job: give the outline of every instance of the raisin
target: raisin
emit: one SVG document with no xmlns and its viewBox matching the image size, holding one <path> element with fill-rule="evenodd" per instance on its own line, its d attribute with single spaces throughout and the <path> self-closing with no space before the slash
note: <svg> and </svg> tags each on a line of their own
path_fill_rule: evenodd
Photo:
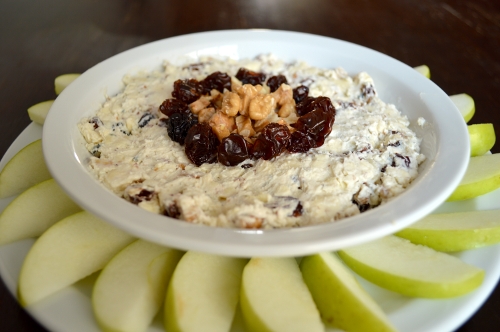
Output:
<svg viewBox="0 0 500 332">
<path fill-rule="evenodd" d="M 155 118 L 151 113 L 146 113 L 144 114 L 143 114 L 141 118 L 140 118 L 138 122 L 138 126 L 141 128 L 145 127 L 151 120 Z"/>
<path fill-rule="evenodd" d="M 235 133 L 231 133 L 230 135 L 224 138 L 218 148 L 218 162 L 226 166 L 234 166 L 239 164 L 245 160 L 251 157 L 249 150 L 249 145 L 243 136 Z"/>
<path fill-rule="evenodd" d="M 170 116 L 175 113 L 189 113 L 191 112 L 187 103 L 177 99 L 166 99 L 159 107 L 160 112 L 161 112 L 167 116 Z"/>
<path fill-rule="evenodd" d="M 203 92 L 203 86 L 200 82 L 195 79 L 191 79 L 179 80 L 181 79 L 174 81 L 174 89 L 172 93 L 172 96 L 177 99 L 189 104 L 199 99 Z"/>
<path fill-rule="evenodd" d="M 312 97 L 306 97 L 301 103 L 297 104 L 296 109 L 299 116 L 305 115 L 317 109 L 321 109 L 325 112 L 331 112 L 335 113 L 335 109 L 332 104 L 330 99 L 327 97 L 321 96 L 316 98 Z"/>
<path fill-rule="evenodd" d="M 303 212 L 303 207 L 300 201 L 299 201 L 295 209 L 292 214 L 293 217 L 297 217 L 302 216 Z"/>
<path fill-rule="evenodd" d="M 252 150 L 252 155 L 257 159 L 261 158 L 265 160 L 269 160 L 285 151 L 285 150 L 289 144 L 291 135 L 290 131 L 286 125 L 282 125 L 277 123 L 270 123 L 265 127 L 255 141 Z"/>
<path fill-rule="evenodd" d="M 103 125 L 101 121 L 98 117 L 94 117 L 88 121 L 90 122 L 89 123 L 93 124 L 93 128 L 94 130 L 98 128 Z"/>
<path fill-rule="evenodd" d="M 150 201 L 153 197 L 155 193 L 146 189 L 142 189 L 138 194 L 134 196 L 129 198 L 132 203 L 137 204 L 144 201 Z"/>
<path fill-rule="evenodd" d="M 411 161 L 409 157 L 408 156 L 404 156 L 398 153 L 395 153 L 396 157 L 403 159 L 404 162 L 406 167 L 409 167 L 411 163 Z"/>
<path fill-rule="evenodd" d="M 167 119 L 165 121 L 169 137 L 174 141 L 182 145 L 184 144 L 185 139 L 188 132 L 191 127 L 198 123 L 197 117 L 191 113 L 174 113 Z"/>
<path fill-rule="evenodd" d="M 301 153 L 306 152 L 312 148 L 314 147 L 315 143 L 313 139 L 306 132 L 296 131 L 291 134 L 290 142 L 287 148 L 289 152 L 294 153 Z"/>
<path fill-rule="evenodd" d="M 286 84 L 288 83 L 286 77 L 283 75 L 276 75 L 278 76 L 273 76 L 268 79 L 267 84 L 269 87 L 270 88 L 270 92 L 275 92 L 281 85 L 282 84 Z"/>
<path fill-rule="evenodd" d="M 215 89 L 222 93 L 224 92 L 224 89 L 231 91 L 231 78 L 228 74 L 217 71 L 207 76 L 201 83 L 203 87 L 203 94 L 210 94 L 211 90 Z"/>
<path fill-rule="evenodd" d="M 309 92 L 309 88 L 307 86 L 301 85 L 293 89 L 293 99 L 295 100 L 296 104 L 298 104 L 303 101 L 306 97 L 308 97 Z"/>
<path fill-rule="evenodd" d="M 400 141 L 395 141 L 397 142 L 388 144 L 388 146 L 396 147 L 400 146 Z"/>
<path fill-rule="evenodd" d="M 253 167 L 253 164 L 245 164 L 241 165 L 242 168 L 247 169 Z"/>
<path fill-rule="evenodd" d="M 318 147 L 324 144 L 325 138 L 330 134 L 335 118 L 335 110 L 329 98 L 323 97 L 319 97 L 316 99 L 325 98 L 320 101 L 316 100 L 313 104 L 317 107 L 315 109 L 300 117 L 293 126 L 299 131 L 305 133 L 312 138 L 315 143 L 313 147 Z"/>
<path fill-rule="evenodd" d="M 199 166 L 205 163 L 213 163 L 217 161 L 217 150 L 219 143 L 217 136 L 213 132 L 211 126 L 207 123 L 198 123 L 190 128 L 185 139 L 185 152 L 188 157 L 195 165 Z"/>
<path fill-rule="evenodd" d="M 181 212 L 179 208 L 175 202 L 167 206 L 165 206 L 164 215 L 172 218 L 179 219 Z"/>
<path fill-rule="evenodd" d="M 244 68 L 240 68 L 236 74 L 236 78 L 242 82 L 242 84 L 261 85 L 265 81 L 266 75 L 262 73 L 255 72 Z"/>
</svg>

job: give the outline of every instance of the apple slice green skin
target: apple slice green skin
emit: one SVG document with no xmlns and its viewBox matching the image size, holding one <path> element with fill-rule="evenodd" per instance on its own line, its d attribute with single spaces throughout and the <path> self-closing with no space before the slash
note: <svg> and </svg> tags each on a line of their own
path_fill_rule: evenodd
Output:
<svg viewBox="0 0 500 332">
<path fill-rule="evenodd" d="M 304 280 L 308 287 L 319 310 L 324 321 L 333 326 L 346 331 L 360 331 L 387 332 L 396 331 L 380 307 L 359 284 L 352 274 L 333 253 L 321 253 L 303 258 L 300 265 Z"/>
<path fill-rule="evenodd" d="M 54 102 L 54 100 L 49 100 L 34 105 L 27 109 L 29 117 L 32 121 L 41 125 L 43 125 L 49 111 L 51 107 Z"/>
<path fill-rule="evenodd" d="M 447 200 L 450 201 L 464 200 L 473 198 L 487 193 L 500 188 L 500 154 L 487 154 L 485 155 L 471 158 L 466 172 L 459 185 Z"/>
<path fill-rule="evenodd" d="M 430 78 L 430 70 L 428 66 L 426 65 L 421 65 L 413 68 L 415 69 L 415 70 L 427 78 L 431 79 Z"/>
<path fill-rule="evenodd" d="M 43 155 L 41 140 L 36 140 L 26 146 L 13 156 L 5 166 L 0 173 L 0 198 L 3 198 L 19 194 L 25 190 L 43 181 L 50 179 L 51 175 L 46 166 Z"/>
<path fill-rule="evenodd" d="M 0 245 L 11 243 L 20 240 L 33 237 L 38 237 L 51 226 L 62 219 L 81 210 L 82 209 L 70 199 L 53 179 L 49 179 L 38 184 L 28 189 L 15 198 L 5 209 L 0 216 Z"/>
<path fill-rule="evenodd" d="M 92 307 L 97 321 L 103 331 L 118 332 L 130 332 L 145 331 L 162 305 L 169 280 L 179 260 L 182 256 L 182 252 L 142 240 L 137 240 L 122 250 L 104 267 L 95 284 L 92 295 Z"/>
<path fill-rule="evenodd" d="M 108 261 L 122 249 L 133 241 L 133 237 L 86 212 L 82 211 L 66 218 L 53 225 L 33 244 L 24 261 L 20 273 L 18 285 L 18 295 L 21 305 L 28 306 L 50 295 L 103 268 Z"/>
<path fill-rule="evenodd" d="M 460 112 L 466 123 L 469 122 L 475 113 L 475 104 L 473 98 L 467 94 L 463 93 L 461 94 L 451 95 L 450 98 Z"/>
<path fill-rule="evenodd" d="M 56 94 L 58 95 L 70 84 L 77 78 L 82 74 L 75 73 L 71 73 L 69 74 L 64 74 L 57 77 L 56 77 L 54 82 L 55 90 Z"/>
<path fill-rule="evenodd" d="M 166 330 L 171 332 L 178 331 L 229 331 L 236 312 L 239 296 L 242 272 L 247 260 L 236 258 L 189 251 L 180 260 L 171 278 L 166 297 L 164 313 Z"/>
<path fill-rule="evenodd" d="M 252 258 L 246 266 L 243 273 L 240 304 L 247 329 L 252 332 L 281 331 L 291 332 L 296 331 L 324 331 L 324 326 L 321 320 L 319 312 L 309 291 L 303 279 L 295 258 Z"/>
<path fill-rule="evenodd" d="M 480 156 L 486 153 L 491 150 L 495 143 L 496 139 L 494 128 L 492 123 L 485 123 L 483 124 L 479 124 L 469 125 L 468 128 L 469 135 L 471 148 L 471 157 Z"/>
<path fill-rule="evenodd" d="M 436 214 L 430 215 L 395 234 L 400 237 L 410 240 L 412 243 L 424 245 L 439 251 L 448 252 L 453 252 L 467 250 L 500 243 L 500 211 L 496 210 L 487 210 L 483 211 L 476 211 Z"/>
<path fill-rule="evenodd" d="M 381 287 L 410 297 L 433 298 L 450 298 L 466 294 L 480 286 L 484 278 L 484 271 L 476 267 L 467 264 L 455 257 L 424 246 L 414 244 L 407 240 L 394 236 L 390 236 L 361 245 L 339 251 L 339 256 L 352 270 L 367 280 Z"/>
</svg>

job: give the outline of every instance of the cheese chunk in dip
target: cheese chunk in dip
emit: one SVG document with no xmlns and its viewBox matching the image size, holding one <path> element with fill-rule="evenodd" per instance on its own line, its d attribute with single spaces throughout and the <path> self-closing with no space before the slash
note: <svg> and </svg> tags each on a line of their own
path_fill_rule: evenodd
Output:
<svg viewBox="0 0 500 332">
<path fill-rule="evenodd" d="M 107 97 L 101 108 L 93 116 L 82 119 L 78 126 L 91 155 L 88 161 L 89 171 L 106 187 L 117 195 L 151 212 L 168 215 L 187 222 L 218 227 L 247 228 L 274 228 L 299 227 L 338 220 L 355 215 L 382 204 L 404 191 L 418 174 L 418 167 L 425 158 L 420 152 L 420 140 L 409 127 L 409 120 L 392 105 L 379 100 L 373 79 L 365 71 L 350 77 L 342 68 L 324 69 L 312 67 L 303 62 L 286 63 L 272 55 L 263 55 L 254 59 L 240 60 L 205 58 L 196 63 L 177 66 L 165 61 L 161 70 L 130 75 L 123 78 L 124 89 L 115 96 Z M 300 153 L 284 152 L 269 160 L 250 158 L 234 166 L 226 166 L 220 163 L 206 163 L 196 166 L 187 156 L 183 145 L 170 139 L 163 121 L 168 117 L 158 109 L 164 100 L 172 97 L 174 81 L 186 79 L 200 80 L 217 71 L 231 75 L 233 88 L 243 85 L 234 77 L 241 67 L 270 76 L 284 74 L 290 87 L 307 86 L 311 97 L 324 96 L 330 98 L 336 113 L 332 129 L 322 146 Z M 291 124 L 298 118 L 295 114 L 281 118 L 275 111 L 270 121 Z M 258 120 L 249 120 L 254 128 L 259 125 Z"/>
</svg>

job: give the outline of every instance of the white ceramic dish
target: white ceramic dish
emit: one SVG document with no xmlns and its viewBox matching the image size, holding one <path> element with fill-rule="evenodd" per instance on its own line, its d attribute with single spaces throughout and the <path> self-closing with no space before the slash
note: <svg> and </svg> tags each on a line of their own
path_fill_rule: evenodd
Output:
<svg viewBox="0 0 500 332">
<path fill-rule="evenodd" d="M 237 256 L 294 256 L 329 250 L 334 250 L 368 241 L 394 232 L 405 227 L 432 211 L 449 196 L 465 172 L 469 157 L 469 144 L 466 126 L 458 111 L 443 91 L 432 82 L 401 62 L 375 51 L 339 40 L 301 33 L 261 30 L 244 30 L 200 33 L 166 39 L 127 51 L 100 63 L 83 74 L 57 98 L 45 123 L 43 138 L 43 147 L 48 167 L 58 183 L 82 207 L 116 226 L 145 239 L 177 248 Z M 324 68 L 344 67 L 351 75 L 365 70 L 373 77 L 379 93 L 384 101 L 395 104 L 411 121 L 413 128 L 422 139 L 422 151 L 428 158 L 421 166 L 419 176 L 405 192 L 388 203 L 359 215 L 341 221 L 296 229 L 266 230 L 233 230 L 194 225 L 147 212 L 117 197 L 98 183 L 86 170 L 86 160 L 89 156 L 76 125 L 81 118 L 96 112 L 107 94 L 114 95 L 122 88 L 121 80 L 124 75 L 139 70 L 152 70 L 159 67 L 165 58 L 173 62 L 185 61 L 186 57 L 195 61 L 201 55 L 229 56 L 235 58 L 249 58 L 263 53 L 273 53 L 286 60 L 304 60 L 312 65 Z M 426 125 L 422 128 L 415 123 L 420 116 L 426 119 Z"/>
<path fill-rule="evenodd" d="M 444 300 L 436 300 L 416 299 L 402 296 L 380 288 L 358 278 L 364 287 L 383 309 L 398 330 L 402 332 L 448 332 L 456 329 L 467 320 L 483 304 L 497 284 L 500 274 L 500 245 L 467 251 L 455 254 L 462 260 L 485 270 L 485 278 L 483 283 L 476 291 L 461 297 Z M 66 288 L 33 306 L 25 309 L 47 329 L 54 332 L 100 332 L 93 316 L 90 296 L 94 279 L 90 278 Z M 12 295 L 16 297 L 17 283 L 20 269 L 25 256 L 33 244 L 34 239 L 28 239 L 0 247 L 0 276 Z M 476 210 L 500 209 L 500 189 L 489 194 L 464 202 L 445 203 L 438 208 L 438 212 L 454 212 Z M 32 123 L 15 141 L 0 162 L 0 170 L 16 152 L 29 143 L 41 137 L 41 126 Z M 161 318 L 158 316 L 146 332 L 163 332 Z M 231 332 L 243 332 L 241 317 L 235 320 Z M 12 199 L 12 198 L 0 199 L 0 213 Z M 334 329 L 327 329 L 328 332 L 334 332 Z"/>
</svg>

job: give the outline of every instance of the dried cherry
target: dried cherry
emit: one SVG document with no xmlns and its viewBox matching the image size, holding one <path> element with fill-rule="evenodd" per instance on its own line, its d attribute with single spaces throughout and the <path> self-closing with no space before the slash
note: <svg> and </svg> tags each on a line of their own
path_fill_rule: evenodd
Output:
<svg viewBox="0 0 500 332">
<path fill-rule="evenodd" d="M 166 99 L 159 107 L 160 112 L 161 112 L 167 116 L 171 117 L 170 116 L 175 113 L 191 113 L 191 112 L 187 103 L 178 99 Z"/>
<path fill-rule="evenodd" d="M 185 152 L 188 157 L 195 165 L 199 166 L 205 163 L 213 163 L 217 161 L 217 150 L 219 143 L 217 136 L 213 132 L 211 126 L 207 123 L 198 123 L 190 128 L 185 139 Z"/>
<path fill-rule="evenodd" d="M 218 148 L 218 153 L 217 157 L 219 162 L 220 163 L 226 166 L 234 166 L 239 164 L 245 160 L 251 158 L 250 149 L 249 143 L 245 140 L 243 136 L 235 133 L 231 133 L 230 135 L 224 138 Z"/>
<path fill-rule="evenodd" d="M 218 71 L 207 76 L 201 83 L 203 87 L 203 94 L 210 94 L 211 90 L 215 89 L 222 93 L 224 92 L 224 89 L 231 91 L 231 77 L 226 73 L 222 73 Z"/>
<path fill-rule="evenodd" d="M 188 132 L 191 127 L 198 123 L 197 117 L 191 113 L 174 113 L 167 119 L 165 121 L 166 126 L 169 137 L 174 141 L 179 143 L 183 145 Z"/>
<path fill-rule="evenodd" d="M 298 104 L 303 101 L 306 97 L 308 97 L 309 92 L 309 88 L 307 86 L 301 85 L 293 89 L 293 99 L 295 100 L 296 104 Z"/>
<path fill-rule="evenodd" d="M 258 159 L 261 158 L 265 160 L 269 160 L 285 151 L 285 150 L 289 144 L 291 135 L 289 128 L 285 125 L 283 125 L 276 123 L 270 123 L 265 127 L 255 141 L 251 151 L 253 156 Z"/>
<path fill-rule="evenodd" d="M 190 79 L 180 80 L 181 79 L 174 81 L 174 89 L 172 93 L 173 97 L 186 103 L 189 104 L 195 101 L 200 98 L 203 93 L 203 86 L 200 82 L 195 79 Z"/>
<path fill-rule="evenodd" d="M 301 116 L 293 126 L 300 132 L 306 133 L 314 142 L 314 147 L 318 147 L 324 144 L 325 138 L 330 134 L 335 118 L 335 111 L 326 112 L 319 108 L 318 108 L 302 116 Z"/>
<path fill-rule="evenodd" d="M 287 148 L 289 152 L 294 153 L 301 153 L 306 152 L 315 146 L 315 142 L 311 136 L 309 136 L 307 132 L 296 131 L 292 133 L 289 144 Z"/>
<path fill-rule="evenodd" d="M 286 84 L 288 83 L 286 77 L 283 75 L 275 75 L 277 76 L 273 76 L 268 79 L 267 84 L 269 87 L 270 88 L 270 92 L 275 92 L 281 85 L 282 84 Z"/>
<path fill-rule="evenodd" d="M 242 82 L 243 84 L 260 85 L 265 81 L 266 77 L 266 75 L 262 73 L 255 72 L 244 68 L 240 68 L 236 74 L 236 78 Z"/>
</svg>

